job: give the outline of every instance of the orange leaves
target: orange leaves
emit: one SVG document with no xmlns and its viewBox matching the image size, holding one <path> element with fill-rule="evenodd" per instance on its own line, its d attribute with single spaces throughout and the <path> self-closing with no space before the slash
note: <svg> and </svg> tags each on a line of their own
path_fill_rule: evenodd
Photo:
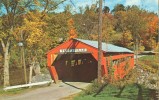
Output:
<svg viewBox="0 0 159 100">
<path fill-rule="evenodd" d="M 72 38 L 76 38 L 77 37 L 76 30 L 74 29 L 70 29 L 69 32 L 69 38 L 71 39 Z"/>
<path fill-rule="evenodd" d="M 157 28 L 158 24 L 157 26 L 159 19 L 158 21 L 158 17 L 156 16 L 152 16 L 150 17 L 151 19 L 149 23 L 148 22 L 149 26 L 149 33 L 154 34 L 158 33 L 156 32 L 158 31 L 156 31 L 158 27 Z"/>
<path fill-rule="evenodd" d="M 141 38 L 142 36 L 143 41 L 143 45 L 147 48 L 145 49 L 151 50 L 155 48 L 157 44 L 156 41 L 157 43 L 156 38 L 157 36 L 158 22 L 159 21 L 157 15 L 150 13 L 149 14 L 148 13 L 146 17 L 146 15 L 144 16 L 143 17 L 145 21 L 147 24 L 147 29 L 146 29 L 144 33 L 143 31 Z"/>
<path fill-rule="evenodd" d="M 68 20 L 68 26 L 73 27 L 74 23 L 73 19 L 72 18 Z"/>
<path fill-rule="evenodd" d="M 74 26 L 74 22 L 72 18 L 68 20 L 68 25 L 69 29 L 68 36 L 69 34 L 69 39 L 74 38 L 78 37 L 77 36 L 77 33 L 75 27 Z"/>
<path fill-rule="evenodd" d="M 90 38 L 93 40 L 98 40 L 98 35 L 96 34 L 90 34 Z"/>
</svg>

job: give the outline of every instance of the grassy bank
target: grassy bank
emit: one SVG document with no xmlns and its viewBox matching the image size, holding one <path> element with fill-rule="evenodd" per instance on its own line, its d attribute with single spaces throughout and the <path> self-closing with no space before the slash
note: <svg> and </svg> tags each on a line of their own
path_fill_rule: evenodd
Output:
<svg viewBox="0 0 159 100">
<path fill-rule="evenodd" d="M 142 88 L 142 92 L 139 93 L 139 89 L 138 88 L 135 84 L 130 84 L 132 85 L 128 85 L 126 86 L 121 94 L 121 96 L 117 97 L 116 95 L 118 94 L 120 90 L 115 86 L 111 85 L 106 86 L 103 91 L 99 94 L 95 96 L 93 96 L 97 93 L 88 94 L 85 92 L 83 92 L 77 96 L 72 99 L 75 100 L 137 100 L 138 98 L 138 92 L 140 95 L 142 99 L 143 97 L 143 100 L 151 100 L 149 99 L 153 98 L 150 93 L 150 90 L 143 87 Z"/>
<path fill-rule="evenodd" d="M 96 89 L 99 89 L 100 85 L 99 87 L 94 83 L 92 83 L 92 86 L 88 87 L 89 88 L 85 91 L 81 93 L 77 96 L 73 97 L 73 100 L 156 100 L 156 91 L 151 89 L 146 88 L 142 85 L 144 84 L 136 84 L 136 81 L 135 81 L 138 76 L 139 74 L 140 76 L 140 71 L 138 74 L 138 68 L 135 68 L 134 71 L 131 72 L 130 75 L 126 75 L 129 76 L 129 77 L 123 80 L 120 81 L 122 82 L 115 82 L 114 86 L 112 83 L 111 85 L 111 83 L 104 87 L 104 88 L 99 94 L 95 96 L 96 92 L 97 93 Z M 159 63 L 158 61 L 159 57 L 155 55 L 147 55 L 149 56 L 144 56 L 140 58 L 139 59 L 139 65 L 141 65 L 142 69 L 147 70 L 144 72 L 148 72 L 157 73 L 158 69 Z M 124 85 L 125 87 L 121 93 L 121 95 L 119 96 L 117 96 L 120 92 L 121 89 L 119 89 L 120 83 Z"/>
<path fill-rule="evenodd" d="M 0 87 L 0 96 L 9 95 L 13 95 L 26 92 L 27 91 L 32 90 L 28 88 L 22 88 L 9 90 L 8 91 L 4 91 L 2 87 Z"/>
<path fill-rule="evenodd" d="M 159 56 L 157 55 L 146 55 L 148 56 L 144 56 L 140 58 L 139 59 L 139 63 L 140 67 L 144 68 L 143 69 L 152 73 L 157 73 L 159 65 L 159 61 L 157 60 L 159 60 Z"/>
</svg>

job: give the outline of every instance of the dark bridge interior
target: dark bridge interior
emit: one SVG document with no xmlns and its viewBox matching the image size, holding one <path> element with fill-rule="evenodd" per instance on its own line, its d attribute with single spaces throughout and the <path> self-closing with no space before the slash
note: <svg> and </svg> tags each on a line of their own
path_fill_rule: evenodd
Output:
<svg viewBox="0 0 159 100">
<path fill-rule="evenodd" d="M 53 64 L 54 65 L 58 75 L 59 79 L 59 80 L 71 82 L 90 82 L 96 78 L 97 78 L 97 62 L 93 56 L 91 55 L 93 54 L 88 53 L 86 54 L 58 54 L 58 55 L 55 60 Z"/>
</svg>

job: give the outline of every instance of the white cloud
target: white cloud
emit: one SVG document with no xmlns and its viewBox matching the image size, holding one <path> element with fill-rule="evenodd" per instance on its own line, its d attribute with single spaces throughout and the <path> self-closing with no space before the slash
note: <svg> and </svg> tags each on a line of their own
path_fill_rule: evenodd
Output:
<svg viewBox="0 0 159 100">
<path fill-rule="evenodd" d="M 81 6 L 79 7 L 85 7 L 87 5 L 91 5 L 93 3 L 91 1 L 87 1 L 83 0 L 86 2 L 80 2 L 76 4 L 77 7 Z"/>
<path fill-rule="evenodd" d="M 124 5 L 126 6 L 131 5 L 129 6 L 134 5 L 141 5 L 141 0 L 126 0 L 126 1 Z"/>
<path fill-rule="evenodd" d="M 114 6 L 116 6 L 118 4 L 123 4 L 123 0 L 105 0 L 104 6 L 107 6 L 111 9 L 109 10 L 113 10 Z"/>
<path fill-rule="evenodd" d="M 141 7 L 149 11 L 153 11 L 153 12 L 157 13 L 158 9 L 158 0 L 143 0 L 142 5 Z"/>
<path fill-rule="evenodd" d="M 123 4 L 125 6 L 132 5 L 136 5 L 142 8 L 150 11 L 157 12 L 158 10 L 158 0 L 106 0 L 103 2 L 103 6 L 107 6 L 111 9 L 109 10 L 112 10 L 116 4 Z M 96 3 L 96 1 L 99 1 L 97 0 L 72 0 L 73 4 L 74 2 L 75 7 L 73 6 L 72 6 L 72 10 L 75 11 L 79 12 L 77 11 L 79 10 L 78 8 L 79 6 L 84 8 L 86 5 L 90 5 L 89 6 Z M 57 12 L 59 12 L 63 11 L 65 5 L 70 4 L 71 6 L 72 4 L 69 0 L 65 2 L 58 8 L 60 9 L 57 9 Z"/>
<path fill-rule="evenodd" d="M 132 5 L 136 5 L 146 10 L 150 11 L 157 12 L 158 8 L 158 0 L 125 0 L 124 6 L 125 5 L 126 6 L 130 5 L 131 6 Z"/>
<path fill-rule="evenodd" d="M 156 4 L 158 4 L 158 0 L 142 0 L 146 3 L 150 3 L 158 5 Z"/>
</svg>

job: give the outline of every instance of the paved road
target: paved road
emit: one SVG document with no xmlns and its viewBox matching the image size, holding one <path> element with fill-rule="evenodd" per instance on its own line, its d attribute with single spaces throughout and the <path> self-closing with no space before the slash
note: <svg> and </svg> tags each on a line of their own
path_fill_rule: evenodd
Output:
<svg viewBox="0 0 159 100">
<path fill-rule="evenodd" d="M 62 83 L 62 82 L 58 84 L 52 84 L 51 86 L 47 87 L 41 88 L 34 90 L 21 94 L 20 94 L 13 96 L 6 96 L 2 98 L 1 96 L 0 99 L 1 100 L 58 100 L 62 98 L 66 97 L 70 95 L 75 94 L 85 89 L 90 83 L 73 82 L 70 82 Z"/>
<path fill-rule="evenodd" d="M 144 56 L 146 55 L 138 55 L 137 58 L 139 58 Z M 135 60 L 136 59 L 136 55 L 134 55 Z"/>
</svg>

